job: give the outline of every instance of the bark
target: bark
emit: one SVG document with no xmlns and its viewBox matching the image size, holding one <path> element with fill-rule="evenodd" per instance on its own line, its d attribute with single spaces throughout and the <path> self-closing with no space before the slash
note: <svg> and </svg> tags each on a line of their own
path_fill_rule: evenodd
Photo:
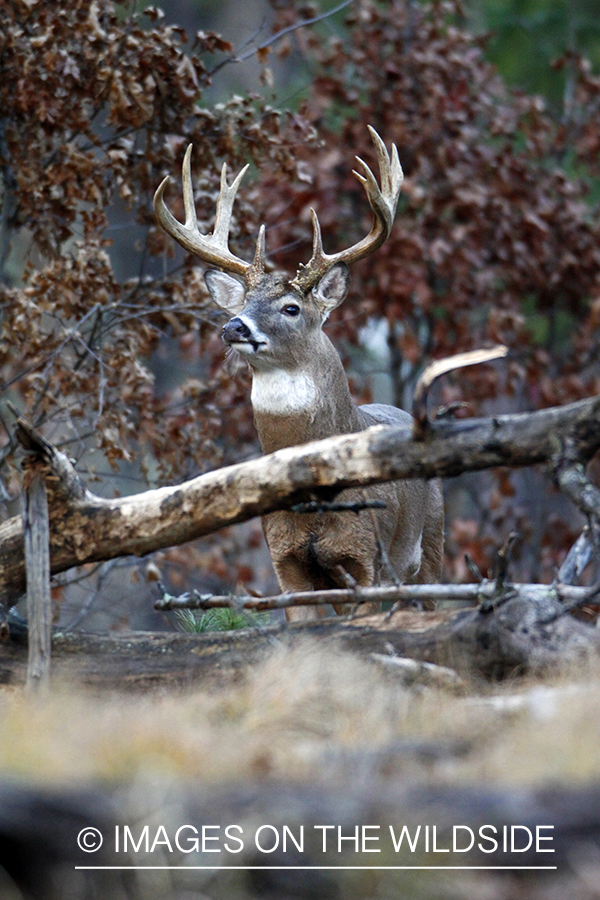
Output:
<svg viewBox="0 0 600 900">
<path fill-rule="evenodd" d="M 25 538 L 26 577 L 27 585 L 27 610 L 29 629 L 27 687 L 34 692 L 48 690 L 50 675 L 51 631 L 51 607 L 48 506 L 45 480 L 42 471 L 34 469 L 32 472 L 28 472 L 23 494 L 23 523 Z"/>
<path fill-rule="evenodd" d="M 572 585 L 577 583 L 582 573 L 592 557 L 594 550 L 594 542 L 591 533 L 590 527 L 586 526 L 580 535 L 570 549 L 558 572 L 558 580 L 563 583 Z"/>
<path fill-rule="evenodd" d="M 49 466 L 50 544 L 52 574 L 77 565 L 127 555 L 144 555 L 158 549 L 196 539 L 224 527 L 278 509 L 316 499 L 331 499 L 340 489 L 402 478 L 431 478 L 498 466 L 526 466 L 543 463 L 550 464 L 562 484 L 571 485 L 575 477 L 578 486 L 569 492 L 575 501 L 594 506 L 595 494 L 585 490 L 583 467 L 600 447 L 600 396 L 586 401 L 525 414 L 431 424 L 419 440 L 402 428 L 375 427 L 366 431 L 281 450 L 261 458 L 208 473 L 178 486 L 163 488 L 109 501 L 88 492 L 65 456 L 41 438 L 21 419 L 18 424 L 20 438 Z M 25 579 L 22 521 L 18 517 L 0 525 L 0 596 L 9 604 L 24 591 Z"/>
</svg>

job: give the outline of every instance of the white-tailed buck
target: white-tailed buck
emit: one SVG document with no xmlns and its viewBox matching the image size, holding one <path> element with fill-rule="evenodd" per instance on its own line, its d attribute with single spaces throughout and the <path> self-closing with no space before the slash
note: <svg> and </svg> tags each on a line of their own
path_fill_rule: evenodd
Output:
<svg viewBox="0 0 600 900">
<path fill-rule="evenodd" d="M 412 428 L 411 415 L 399 409 L 379 404 L 354 406 L 341 360 L 322 327 L 331 311 L 344 301 L 349 283 L 349 265 L 379 248 L 391 231 L 403 177 L 395 145 L 390 156 L 377 132 L 369 128 L 379 160 L 381 189 L 369 167 L 357 156 L 363 174 L 354 173 L 363 185 L 375 218 L 369 235 L 351 247 L 334 255 L 324 254 L 317 215 L 312 211 L 314 235 L 312 259 L 291 278 L 265 272 L 264 225 L 260 230 L 252 264 L 233 255 L 228 248 L 228 235 L 234 199 L 247 165 L 229 187 L 224 164 L 213 235 L 199 233 L 190 170 L 191 145 L 183 162 L 183 192 L 186 221 L 182 226 L 166 207 L 163 195 L 168 178 L 159 186 L 153 202 L 159 223 L 180 245 L 217 269 L 209 269 L 204 276 L 213 300 L 232 316 L 223 329 L 223 340 L 247 360 L 253 375 L 251 398 L 255 422 L 264 453 L 286 447 L 383 424 Z M 344 490 L 338 499 L 350 501 L 377 499 L 384 501 L 385 509 L 306 514 L 280 510 L 263 517 L 264 532 L 282 591 L 300 591 L 346 586 L 350 577 L 362 586 L 409 581 L 427 582 L 440 580 L 443 543 L 443 507 L 440 483 L 412 480 Z M 287 618 L 313 618 L 315 608 L 303 608 Z"/>
</svg>

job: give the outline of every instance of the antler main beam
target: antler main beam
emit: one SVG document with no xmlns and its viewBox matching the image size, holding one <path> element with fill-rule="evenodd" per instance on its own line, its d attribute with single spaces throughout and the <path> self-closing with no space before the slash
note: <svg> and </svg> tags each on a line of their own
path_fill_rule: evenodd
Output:
<svg viewBox="0 0 600 900">
<path fill-rule="evenodd" d="M 301 264 L 292 284 L 305 293 L 316 284 L 325 273 L 337 262 L 353 263 L 365 257 L 381 246 L 390 234 L 397 206 L 403 179 L 403 175 L 396 146 L 392 145 L 391 159 L 381 137 L 372 127 L 368 126 L 377 154 L 381 179 L 381 188 L 369 167 L 360 157 L 356 158 L 364 173 L 352 172 L 364 186 L 374 217 L 373 225 L 368 235 L 356 244 L 345 250 L 333 255 L 326 254 L 323 249 L 320 225 L 315 211 L 311 210 L 313 225 L 313 255 L 306 265 Z"/>
<path fill-rule="evenodd" d="M 230 252 L 228 242 L 233 206 L 239 186 L 248 166 L 244 167 L 231 184 L 228 184 L 226 163 L 222 166 L 220 190 L 213 233 L 205 235 L 200 232 L 196 215 L 191 176 L 191 158 L 192 146 L 190 143 L 185 154 L 182 171 L 185 224 L 180 223 L 165 205 L 164 193 L 169 177 L 165 178 L 156 191 L 154 198 L 154 207 L 157 219 L 164 230 L 184 248 L 208 264 L 242 277 L 249 288 L 255 286 L 265 273 L 264 225 L 260 229 L 253 263 L 248 263 Z M 304 293 L 308 292 L 336 262 L 351 264 L 372 253 L 386 240 L 391 231 L 403 180 L 403 174 L 395 144 L 389 154 L 382 139 L 372 127 L 368 126 L 378 158 L 381 182 L 381 187 L 370 168 L 360 157 L 355 157 L 363 172 L 353 171 L 364 188 L 374 216 L 373 224 L 368 235 L 353 246 L 336 254 L 330 255 L 324 253 L 320 225 L 315 211 L 311 209 L 313 224 L 313 250 L 311 260 L 305 265 L 301 264 L 291 284 Z"/>
<path fill-rule="evenodd" d="M 228 242 L 233 206 L 239 186 L 248 166 L 244 167 L 234 180 L 232 184 L 228 185 L 226 163 L 222 166 L 220 189 L 217 205 L 214 229 L 212 234 L 204 235 L 200 232 L 196 215 L 191 176 L 191 157 L 192 147 L 190 143 L 185 154 L 182 170 L 183 194 L 185 213 L 185 224 L 180 223 L 172 214 L 166 205 L 163 196 L 169 177 L 165 178 L 159 186 L 154 196 L 154 208 L 157 219 L 162 228 L 184 248 L 210 265 L 216 266 L 243 278 L 249 287 L 253 286 L 265 272 L 264 245 L 264 225 L 260 229 L 254 260 L 251 264 L 230 253 Z"/>
</svg>

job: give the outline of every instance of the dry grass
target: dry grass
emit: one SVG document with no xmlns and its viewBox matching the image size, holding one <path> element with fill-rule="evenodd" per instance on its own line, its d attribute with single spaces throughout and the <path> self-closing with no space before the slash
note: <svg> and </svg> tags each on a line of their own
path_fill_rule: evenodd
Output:
<svg viewBox="0 0 600 900">
<path fill-rule="evenodd" d="M 392 774 L 423 774 L 431 782 L 480 782 L 516 785 L 589 780 L 600 776 L 600 675 L 594 673 L 543 684 L 520 681 L 493 691 L 488 688 L 460 696 L 437 690 L 408 688 L 370 663 L 309 640 L 292 650 L 275 650 L 261 665 L 249 670 L 241 684 L 218 691 L 199 690 L 178 695 L 159 693 L 141 696 L 84 692 L 68 685 L 55 686 L 51 698 L 38 702 L 19 689 L 3 688 L 0 694 L 0 772 L 7 777 L 40 784 L 71 785 L 97 779 L 117 784 L 152 775 L 165 779 L 191 776 L 206 784 L 259 776 L 330 783 L 343 775 L 343 760 L 352 757 L 354 765 L 378 768 L 378 752 L 392 749 Z M 419 742 L 432 747 L 466 741 L 467 754 L 443 753 L 438 760 L 425 762 L 410 751 Z"/>
</svg>

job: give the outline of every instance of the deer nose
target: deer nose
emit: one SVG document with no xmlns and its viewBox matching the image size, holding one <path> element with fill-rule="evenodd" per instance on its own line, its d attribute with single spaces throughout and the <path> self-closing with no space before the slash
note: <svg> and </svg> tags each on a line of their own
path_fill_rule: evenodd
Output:
<svg viewBox="0 0 600 900">
<path fill-rule="evenodd" d="M 251 334 L 249 327 L 244 323 L 242 319 L 236 316 L 228 321 L 224 327 L 222 333 L 223 341 L 230 343 L 242 340 L 247 340 Z"/>
</svg>

